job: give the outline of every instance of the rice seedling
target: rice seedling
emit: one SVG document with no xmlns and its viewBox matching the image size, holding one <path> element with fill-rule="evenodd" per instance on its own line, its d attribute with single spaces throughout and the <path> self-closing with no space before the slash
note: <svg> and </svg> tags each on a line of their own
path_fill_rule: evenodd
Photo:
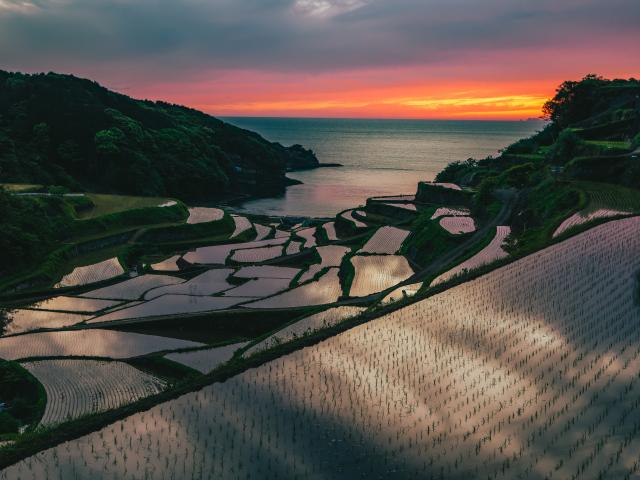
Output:
<svg viewBox="0 0 640 480">
<path fill-rule="evenodd" d="M 442 207 L 438 207 L 432 216 L 431 221 L 444 216 L 470 216 L 470 211 L 466 208 L 458 208 Z"/>
<path fill-rule="evenodd" d="M 322 225 L 322 227 L 325 231 L 327 236 L 328 241 L 334 241 L 338 240 L 337 234 L 335 230 L 335 222 L 331 221 L 333 222 L 327 222 Z"/>
<path fill-rule="evenodd" d="M 395 254 L 399 251 L 404 241 L 410 233 L 409 231 L 390 226 L 385 226 L 378 229 L 359 251 L 359 253 Z"/>
<path fill-rule="evenodd" d="M 422 282 L 418 282 L 413 284 L 405 285 L 398 287 L 386 295 L 381 301 L 382 304 L 392 303 L 403 299 L 407 297 L 412 297 L 419 291 L 423 284 Z"/>
<path fill-rule="evenodd" d="M 183 283 L 160 286 L 146 292 L 144 296 L 144 300 L 150 300 L 166 294 L 173 294 L 203 296 L 212 295 L 234 287 L 226 281 L 229 275 L 233 274 L 234 270 L 226 268 L 208 270 Z"/>
<path fill-rule="evenodd" d="M 231 359 L 237 350 L 247 345 L 247 341 L 224 346 L 204 349 L 194 351 L 173 353 L 164 357 L 170 360 L 185 365 L 204 374 L 211 372 Z"/>
<path fill-rule="evenodd" d="M 231 256 L 230 260 L 241 263 L 257 263 L 276 258 L 283 255 L 283 247 L 279 245 L 274 246 L 260 247 L 261 248 L 235 250 Z"/>
<path fill-rule="evenodd" d="M 258 248 L 267 246 L 282 245 L 286 243 L 287 238 L 274 238 L 274 239 L 255 241 L 240 243 L 234 243 L 201 247 L 186 253 L 183 258 L 189 263 L 194 264 L 215 264 L 224 265 L 227 258 L 233 250 Z"/>
<path fill-rule="evenodd" d="M 455 235 L 469 233 L 474 232 L 476 228 L 473 218 L 460 216 L 461 217 L 442 217 L 439 222 L 440 226 L 448 232 Z"/>
<path fill-rule="evenodd" d="M 484 265 L 490 264 L 500 259 L 507 257 L 508 253 L 503 248 L 504 242 L 511 230 L 509 226 L 498 226 L 496 230 L 496 234 L 490 243 L 479 252 L 455 267 L 439 276 L 431 282 L 431 286 L 437 285 L 465 272 L 471 271 Z"/>
<path fill-rule="evenodd" d="M 179 271 L 180 269 L 177 262 L 181 257 L 180 255 L 175 255 L 165 260 L 151 264 L 151 268 L 155 271 Z"/>
<path fill-rule="evenodd" d="M 42 310 L 17 309 L 15 310 L 9 310 L 6 314 L 6 323 L 4 331 L 4 335 L 12 335 L 44 328 L 49 329 L 61 328 L 81 323 L 91 318 L 91 315 L 83 315 L 72 313 L 57 312 Z"/>
<path fill-rule="evenodd" d="M 316 281 L 310 282 L 280 294 L 260 300 L 242 305 L 242 307 L 259 309 L 268 308 L 266 309 L 287 308 L 329 304 L 336 302 L 342 293 L 340 282 L 338 275 L 338 268 L 332 267 Z"/>
<path fill-rule="evenodd" d="M 321 264 L 314 264 L 310 265 L 306 272 L 301 275 L 298 279 L 298 283 L 303 283 L 313 278 L 322 270 L 328 267 L 339 267 L 344 256 L 350 251 L 349 247 L 334 245 L 329 246 L 317 247 L 316 249 L 321 259 Z"/>
<path fill-rule="evenodd" d="M 353 217 L 354 210 L 348 210 L 344 212 L 340 215 L 340 216 L 353 224 L 355 228 L 359 229 L 368 227 L 367 226 L 364 222 L 363 222 Z M 361 215 L 365 214 L 366 216 L 365 212 L 361 211 L 357 211 L 358 214 Z"/>
<path fill-rule="evenodd" d="M 32 333 L 20 336 L 0 338 L 0 358 L 7 360 L 18 360 L 32 358 L 55 357 L 80 357 L 85 356 L 122 359 L 140 356 L 155 352 L 203 346 L 205 344 L 171 338 L 110 330 L 90 329 L 82 330 Z"/>
<path fill-rule="evenodd" d="M 84 298 L 67 296 L 57 296 L 31 304 L 29 304 L 27 308 L 31 309 L 86 313 L 89 312 L 95 312 L 123 304 L 123 301 Z"/>
<path fill-rule="evenodd" d="M 87 415 L 117 408 L 147 396 L 156 394 L 165 388 L 165 382 L 122 362 L 61 359 L 63 360 L 43 360 L 24 363 L 23 366 L 33 374 L 44 387 L 47 395 L 47 403 L 40 425 L 50 426 Z"/>
<path fill-rule="evenodd" d="M 75 267 L 71 273 L 64 275 L 60 281 L 54 287 L 56 288 L 78 286 L 86 285 L 110 279 L 123 274 L 124 270 L 117 258 L 115 257 L 95 264 L 79 267 Z"/>
<path fill-rule="evenodd" d="M 172 315 L 198 313 L 223 310 L 254 298 L 200 296 L 176 294 L 165 294 L 152 300 L 127 308 L 122 309 L 93 318 L 86 323 L 91 324 L 98 324 L 107 323 L 115 321 L 134 319 L 141 319 L 149 317 L 163 317 Z"/>
<path fill-rule="evenodd" d="M 236 297 L 254 297 L 258 298 L 263 297 L 270 296 L 287 289 L 291 281 L 290 279 L 272 278 L 255 278 L 257 279 L 252 279 L 239 286 L 226 291 L 222 294 L 225 296 Z"/>
<path fill-rule="evenodd" d="M 275 333 L 243 352 L 243 356 L 246 357 L 258 352 L 266 350 L 303 336 L 332 326 L 343 321 L 356 316 L 365 310 L 365 307 L 349 306 L 339 306 L 306 317 L 297 321 Z"/>
<path fill-rule="evenodd" d="M 410 278 L 414 273 L 405 257 L 394 255 L 355 255 L 351 259 L 355 272 L 350 291 L 350 296 L 355 297 L 365 296 L 382 291 Z"/>
<path fill-rule="evenodd" d="M 259 265 L 255 266 L 249 266 L 243 267 L 234 273 L 234 276 L 238 278 L 278 278 L 291 280 L 299 273 L 300 269 L 296 268 L 267 265 Z"/>
<path fill-rule="evenodd" d="M 637 305 L 637 271 L 640 266 L 640 219 L 632 218 L 605 224 L 466 283 L 226 380 L 131 416 L 92 433 L 34 455 L 0 472 L 0 479 L 89 478 L 102 471 L 116 478 L 322 478 L 329 474 L 336 478 L 548 478 L 569 479 L 636 478 L 640 470 L 640 311 Z"/>
<path fill-rule="evenodd" d="M 315 236 L 316 231 L 316 227 L 311 227 L 296 231 L 296 235 L 306 240 L 305 241 L 302 248 L 310 248 L 316 246 L 317 242 Z"/>
<path fill-rule="evenodd" d="M 252 225 L 250 221 L 245 217 L 231 214 L 232 218 L 234 222 L 235 226 L 234 232 L 231 234 L 230 238 L 234 238 L 236 237 L 245 231 L 251 229 Z"/>
<path fill-rule="evenodd" d="M 192 207 L 188 209 L 189 215 L 187 219 L 187 224 L 195 224 L 211 222 L 217 221 L 221 220 L 224 216 L 224 211 L 218 208 L 196 207 Z"/>
<path fill-rule="evenodd" d="M 81 294 L 81 297 L 105 299 L 137 300 L 150 290 L 161 286 L 172 285 L 184 282 L 182 278 L 165 275 L 147 274 L 130 279 L 119 283 Z"/>
</svg>

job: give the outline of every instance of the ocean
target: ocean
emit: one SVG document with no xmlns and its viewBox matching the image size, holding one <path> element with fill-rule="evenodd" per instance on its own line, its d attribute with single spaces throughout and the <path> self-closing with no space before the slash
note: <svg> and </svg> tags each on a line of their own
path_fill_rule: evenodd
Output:
<svg viewBox="0 0 640 480">
<path fill-rule="evenodd" d="M 344 167 L 332 167 L 288 173 L 288 177 L 302 181 L 302 185 L 289 186 L 283 196 L 248 201 L 239 206 L 240 210 L 254 213 L 281 216 L 308 216 L 331 217 L 342 210 L 363 204 L 371 196 L 415 193 L 418 181 L 430 180 L 450 162 L 499 154 L 499 150 L 519 139 L 533 134 L 544 126 L 543 121 L 456 121 L 424 120 L 275 118 L 232 117 L 222 119 L 243 128 L 258 132 L 267 139 L 285 145 L 300 144 L 313 150 L 321 163 L 340 163 Z"/>
</svg>

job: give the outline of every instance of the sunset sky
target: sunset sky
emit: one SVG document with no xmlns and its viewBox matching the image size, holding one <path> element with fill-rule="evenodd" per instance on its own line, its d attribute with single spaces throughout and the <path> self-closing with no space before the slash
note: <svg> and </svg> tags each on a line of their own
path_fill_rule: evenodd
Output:
<svg viewBox="0 0 640 480">
<path fill-rule="evenodd" d="M 31 72 L 54 71 L 88 77 L 127 95 L 185 104 L 218 115 L 345 117 L 455 118 L 519 119 L 540 116 L 540 107 L 560 82 L 594 72 L 610 78 L 640 76 L 640 0 L 195 0 L 0 0 L 0 69 Z"/>
</svg>

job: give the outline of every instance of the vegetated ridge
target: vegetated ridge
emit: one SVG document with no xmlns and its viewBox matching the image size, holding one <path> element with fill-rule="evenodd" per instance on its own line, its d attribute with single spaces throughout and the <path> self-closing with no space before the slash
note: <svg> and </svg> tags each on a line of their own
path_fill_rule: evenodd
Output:
<svg viewBox="0 0 640 480">
<path fill-rule="evenodd" d="M 298 145 L 287 147 L 266 140 L 257 134 L 231 125 L 194 109 L 168 103 L 134 99 L 107 89 L 92 81 L 54 73 L 30 75 L 0 71 L 0 182 L 60 185 L 74 190 L 178 197 L 184 200 L 201 199 L 214 200 L 242 193 L 265 195 L 281 193 L 289 182 L 285 175 L 286 170 L 319 166 L 314 153 Z"/>
</svg>

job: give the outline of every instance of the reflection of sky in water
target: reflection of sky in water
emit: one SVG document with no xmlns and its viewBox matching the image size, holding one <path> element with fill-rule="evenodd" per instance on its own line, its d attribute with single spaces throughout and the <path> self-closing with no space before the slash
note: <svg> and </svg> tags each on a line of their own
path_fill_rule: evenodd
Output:
<svg viewBox="0 0 640 480">
<path fill-rule="evenodd" d="M 479 278 L 323 341 L 146 411 L 45 452 L 0 473 L 0 478 L 99 478 L 106 471 L 115 478 L 564 478 L 621 478 L 632 471 L 640 446 L 637 378 L 640 371 L 640 315 L 635 299 L 636 273 L 640 263 L 640 218 L 617 223 L 618 231 L 600 227 Z M 575 287 L 578 278 L 585 289 Z"/>
<path fill-rule="evenodd" d="M 540 128 L 539 122 L 495 122 L 319 119 L 233 118 L 231 123 L 259 132 L 268 139 L 287 145 L 298 143 L 313 149 L 321 163 L 342 163 L 343 168 L 327 168 L 289 173 L 289 177 L 303 181 L 305 185 L 291 186 L 283 197 L 249 201 L 242 206 L 247 210 L 278 215 L 300 215 L 333 216 L 339 211 L 362 204 L 370 196 L 415 192 L 417 182 L 431 179 L 451 161 L 464 160 L 470 157 L 479 158 L 497 154 L 498 150 Z"/>
</svg>

